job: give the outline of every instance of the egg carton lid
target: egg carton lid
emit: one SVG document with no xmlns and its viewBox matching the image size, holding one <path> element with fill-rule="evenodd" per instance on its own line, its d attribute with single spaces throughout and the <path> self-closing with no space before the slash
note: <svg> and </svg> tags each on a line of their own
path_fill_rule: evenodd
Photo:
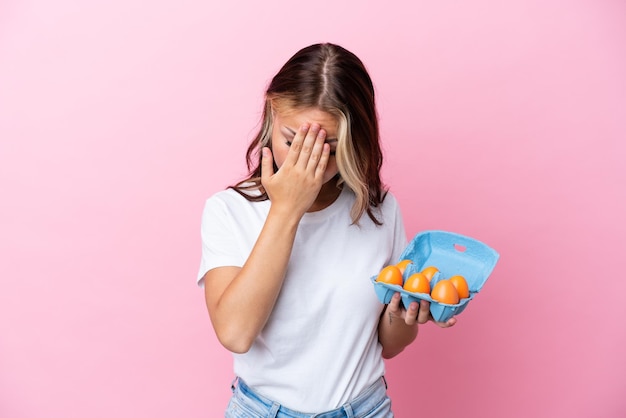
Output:
<svg viewBox="0 0 626 418">
<path fill-rule="evenodd" d="M 471 292 L 476 293 L 480 291 L 493 270 L 499 258 L 499 253 L 484 243 L 476 239 L 456 233 L 438 230 L 431 230 L 418 233 L 409 243 L 401 255 L 398 261 L 409 259 L 414 263 L 405 270 L 406 278 L 415 271 L 419 271 L 431 265 L 437 267 L 440 273 L 438 279 L 449 278 L 455 275 L 462 275 L 467 282 Z"/>
</svg>

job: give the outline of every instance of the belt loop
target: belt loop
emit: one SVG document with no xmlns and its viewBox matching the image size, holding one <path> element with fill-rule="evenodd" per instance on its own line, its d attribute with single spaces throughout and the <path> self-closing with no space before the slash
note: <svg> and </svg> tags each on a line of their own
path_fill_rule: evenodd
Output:
<svg viewBox="0 0 626 418">
<path fill-rule="evenodd" d="M 232 380 L 231 385 L 231 389 L 234 394 L 234 392 L 236 387 L 235 383 L 238 382 L 238 376 L 234 376 L 236 377 Z"/>
<path fill-rule="evenodd" d="M 352 409 L 351 404 L 347 403 L 349 404 L 344 405 L 343 408 L 347 418 L 354 418 L 353 410 Z"/>
<path fill-rule="evenodd" d="M 271 408 L 268 412 L 267 418 L 275 418 L 279 412 L 280 406 L 281 405 L 276 402 L 273 402 L 273 404 Z"/>
<path fill-rule="evenodd" d="M 383 374 L 382 379 L 385 385 L 386 391 L 388 388 L 388 387 L 386 379 L 384 375 Z"/>
</svg>

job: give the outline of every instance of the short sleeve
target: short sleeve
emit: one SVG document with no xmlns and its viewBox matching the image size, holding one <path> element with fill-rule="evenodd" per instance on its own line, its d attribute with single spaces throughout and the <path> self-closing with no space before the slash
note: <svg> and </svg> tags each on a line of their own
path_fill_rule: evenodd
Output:
<svg viewBox="0 0 626 418">
<path fill-rule="evenodd" d="M 217 267 L 228 266 L 242 266 L 244 262 L 240 247 L 237 242 L 232 217 L 225 202 L 215 196 L 206 200 L 202 215 L 201 229 L 202 252 L 200 266 L 197 278 L 197 285 L 203 286 L 203 278 L 207 271 Z"/>
<path fill-rule="evenodd" d="M 393 207 L 392 205 L 394 223 L 393 240 L 394 238 L 393 245 L 392 258 L 389 262 L 393 263 L 397 262 L 402 253 L 406 248 L 408 244 L 406 232 L 402 215 L 400 207 L 397 201 L 394 196 L 387 196 L 393 198 Z"/>
</svg>

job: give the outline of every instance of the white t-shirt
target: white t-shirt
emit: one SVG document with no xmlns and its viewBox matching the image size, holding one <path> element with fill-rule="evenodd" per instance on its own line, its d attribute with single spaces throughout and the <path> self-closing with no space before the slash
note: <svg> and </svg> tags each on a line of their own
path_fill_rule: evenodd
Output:
<svg viewBox="0 0 626 418">
<path fill-rule="evenodd" d="M 378 273 L 383 266 L 397 261 L 407 242 L 400 210 L 394 196 L 388 193 L 376 217 L 384 223 L 377 227 L 365 213 L 360 220 L 360 226 L 351 225 L 350 210 L 355 200 L 354 193 L 345 186 L 338 199 L 331 205 L 321 211 L 306 213 L 300 222 L 283 286 L 269 320 L 247 353 L 234 355 L 234 372 L 257 392 L 291 409 L 312 413 L 334 409 L 351 400 L 384 374 L 384 365 L 376 327 L 383 307 L 376 296 L 370 277 Z M 251 252 L 269 211 L 270 201 L 250 202 L 233 190 L 229 189 L 217 193 L 206 201 L 202 222 L 202 258 L 197 281 L 202 286 L 202 278 L 208 270 L 222 266 L 242 266 Z"/>
</svg>

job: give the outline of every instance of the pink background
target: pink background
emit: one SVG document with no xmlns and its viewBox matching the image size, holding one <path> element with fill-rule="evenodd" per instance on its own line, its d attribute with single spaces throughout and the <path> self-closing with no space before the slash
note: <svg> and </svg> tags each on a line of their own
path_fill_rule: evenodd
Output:
<svg viewBox="0 0 626 418">
<path fill-rule="evenodd" d="M 42 417 L 220 417 L 230 394 L 231 358 L 215 339 L 195 277 L 200 255 L 199 223 L 204 198 L 240 178 L 245 172 L 243 153 L 258 121 L 263 88 L 280 65 L 299 48 L 318 41 L 332 41 L 350 48 L 367 63 L 377 87 L 386 160 L 384 177 L 402 204 L 409 236 L 426 229 L 450 230 L 479 238 L 500 251 L 501 259 L 485 287 L 450 331 L 424 325 L 417 343 L 388 363 L 388 381 L 398 417 L 626 417 L 625 295 L 626 203 L 626 5 L 623 1 L 555 0 L 374 2 L 322 0 L 311 4 L 288 1 L 252 2 L 113 0 L 105 2 L 6 0 L 0 4 L 0 416 L 9 418 Z"/>
</svg>

